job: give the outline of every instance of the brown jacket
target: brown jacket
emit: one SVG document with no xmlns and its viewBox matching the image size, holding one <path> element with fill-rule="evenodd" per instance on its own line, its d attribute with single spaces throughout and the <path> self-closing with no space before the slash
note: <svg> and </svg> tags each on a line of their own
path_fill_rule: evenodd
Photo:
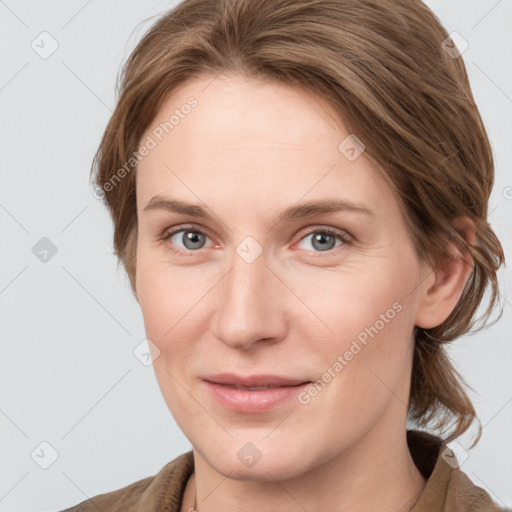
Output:
<svg viewBox="0 0 512 512">
<path fill-rule="evenodd" d="M 487 492 L 474 484 L 450 457 L 441 440 L 423 431 L 415 430 L 407 430 L 408 446 L 415 464 L 428 481 L 412 512 L 501 512 L 512 509 L 501 508 L 492 500 Z M 164 466 L 158 474 L 138 481 L 120 489 L 90 498 L 73 507 L 67 509 L 61 512 L 146 512 L 180 512 L 184 488 L 194 468 L 193 451 L 182 454 Z"/>
</svg>

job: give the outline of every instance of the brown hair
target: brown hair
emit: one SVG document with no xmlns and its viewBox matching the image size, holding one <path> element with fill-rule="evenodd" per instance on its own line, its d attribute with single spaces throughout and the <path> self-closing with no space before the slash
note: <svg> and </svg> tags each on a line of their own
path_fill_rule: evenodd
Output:
<svg viewBox="0 0 512 512">
<path fill-rule="evenodd" d="M 217 76 L 222 70 L 280 82 L 321 95 L 365 146 L 365 155 L 396 192 L 420 260 L 428 262 L 435 268 L 443 260 L 447 241 L 452 240 L 472 258 L 473 269 L 455 309 L 443 323 L 427 332 L 417 327 L 409 406 L 409 418 L 421 425 L 439 430 L 442 435 L 453 420 L 457 423 L 444 439 L 447 443 L 465 432 L 478 417 L 463 387 L 467 386 L 446 355 L 444 344 L 476 327 L 475 313 L 489 284 L 492 289 L 488 307 L 481 318 L 487 322 L 499 296 L 497 271 L 504 260 L 503 248 L 487 221 L 488 201 L 494 182 L 493 152 L 473 97 L 462 58 L 447 51 L 448 34 L 433 13 L 418 0 L 185 0 L 155 22 L 128 58 L 117 80 L 118 101 L 94 159 L 95 181 L 113 218 L 115 254 L 126 269 L 134 295 L 137 230 L 136 185 L 137 152 L 142 136 L 169 95 L 186 81 L 205 73 Z M 464 214 L 475 223 L 476 239 L 472 246 L 453 226 L 451 220 Z M 481 425 L 474 445 L 481 438 Z"/>
</svg>

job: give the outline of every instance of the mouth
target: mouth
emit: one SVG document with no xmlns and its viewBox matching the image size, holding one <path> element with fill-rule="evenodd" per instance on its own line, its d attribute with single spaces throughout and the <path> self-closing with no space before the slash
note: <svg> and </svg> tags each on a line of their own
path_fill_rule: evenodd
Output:
<svg viewBox="0 0 512 512">
<path fill-rule="evenodd" d="M 240 413 L 253 414 L 265 412 L 277 407 L 296 397 L 299 392 L 307 387 L 312 382 L 299 379 L 293 379 L 286 377 L 266 375 L 262 376 L 239 377 L 231 374 L 224 374 L 211 376 L 204 380 L 211 398 L 224 408 Z"/>
<path fill-rule="evenodd" d="M 251 388 L 258 389 L 256 388 L 264 389 L 299 385 L 310 381 L 306 379 L 299 379 L 282 376 L 266 374 L 247 376 L 238 376 L 238 375 L 223 373 L 225 374 L 218 374 L 205 377 L 204 380 L 214 383 L 233 387 L 246 389 Z"/>
<path fill-rule="evenodd" d="M 254 386 L 250 387 L 234 385 L 226 384 L 218 384 L 229 388 L 235 389 L 251 391 L 256 391 L 270 389 L 274 389 L 284 387 L 294 387 L 292 386 L 269 386 L 271 385 L 263 386 Z"/>
</svg>

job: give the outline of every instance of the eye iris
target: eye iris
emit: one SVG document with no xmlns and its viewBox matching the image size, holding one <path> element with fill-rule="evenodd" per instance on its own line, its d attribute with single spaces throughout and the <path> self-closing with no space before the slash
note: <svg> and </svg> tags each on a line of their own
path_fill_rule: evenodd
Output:
<svg viewBox="0 0 512 512">
<path fill-rule="evenodd" d="M 182 240 L 185 246 L 189 249 L 196 249 L 201 248 L 201 234 L 196 232 L 190 231 L 185 231 L 183 235 Z M 191 242 L 192 246 L 189 246 L 188 242 Z M 199 238 L 199 243 L 198 241 Z"/>
<path fill-rule="evenodd" d="M 329 234 L 323 233 L 319 233 L 315 235 L 314 234 L 312 243 L 315 248 L 315 249 L 324 250 L 329 250 L 333 248 L 334 246 L 335 241 L 334 236 Z M 327 243 L 326 244 L 325 239 L 330 237 L 332 244 Z M 315 246 L 316 242 L 320 242 L 320 246 Z"/>
</svg>

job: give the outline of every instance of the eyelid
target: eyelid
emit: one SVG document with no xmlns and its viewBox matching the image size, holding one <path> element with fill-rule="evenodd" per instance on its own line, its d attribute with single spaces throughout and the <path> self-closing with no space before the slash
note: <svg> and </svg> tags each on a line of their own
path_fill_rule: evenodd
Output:
<svg viewBox="0 0 512 512">
<path fill-rule="evenodd" d="M 354 237 L 345 230 L 331 226 L 325 225 L 315 225 L 309 226 L 303 230 L 304 234 L 301 236 L 300 240 L 312 234 L 317 232 L 326 233 L 338 236 L 343 240 L 348 242 L 354 240 Z"/>
</svg>

